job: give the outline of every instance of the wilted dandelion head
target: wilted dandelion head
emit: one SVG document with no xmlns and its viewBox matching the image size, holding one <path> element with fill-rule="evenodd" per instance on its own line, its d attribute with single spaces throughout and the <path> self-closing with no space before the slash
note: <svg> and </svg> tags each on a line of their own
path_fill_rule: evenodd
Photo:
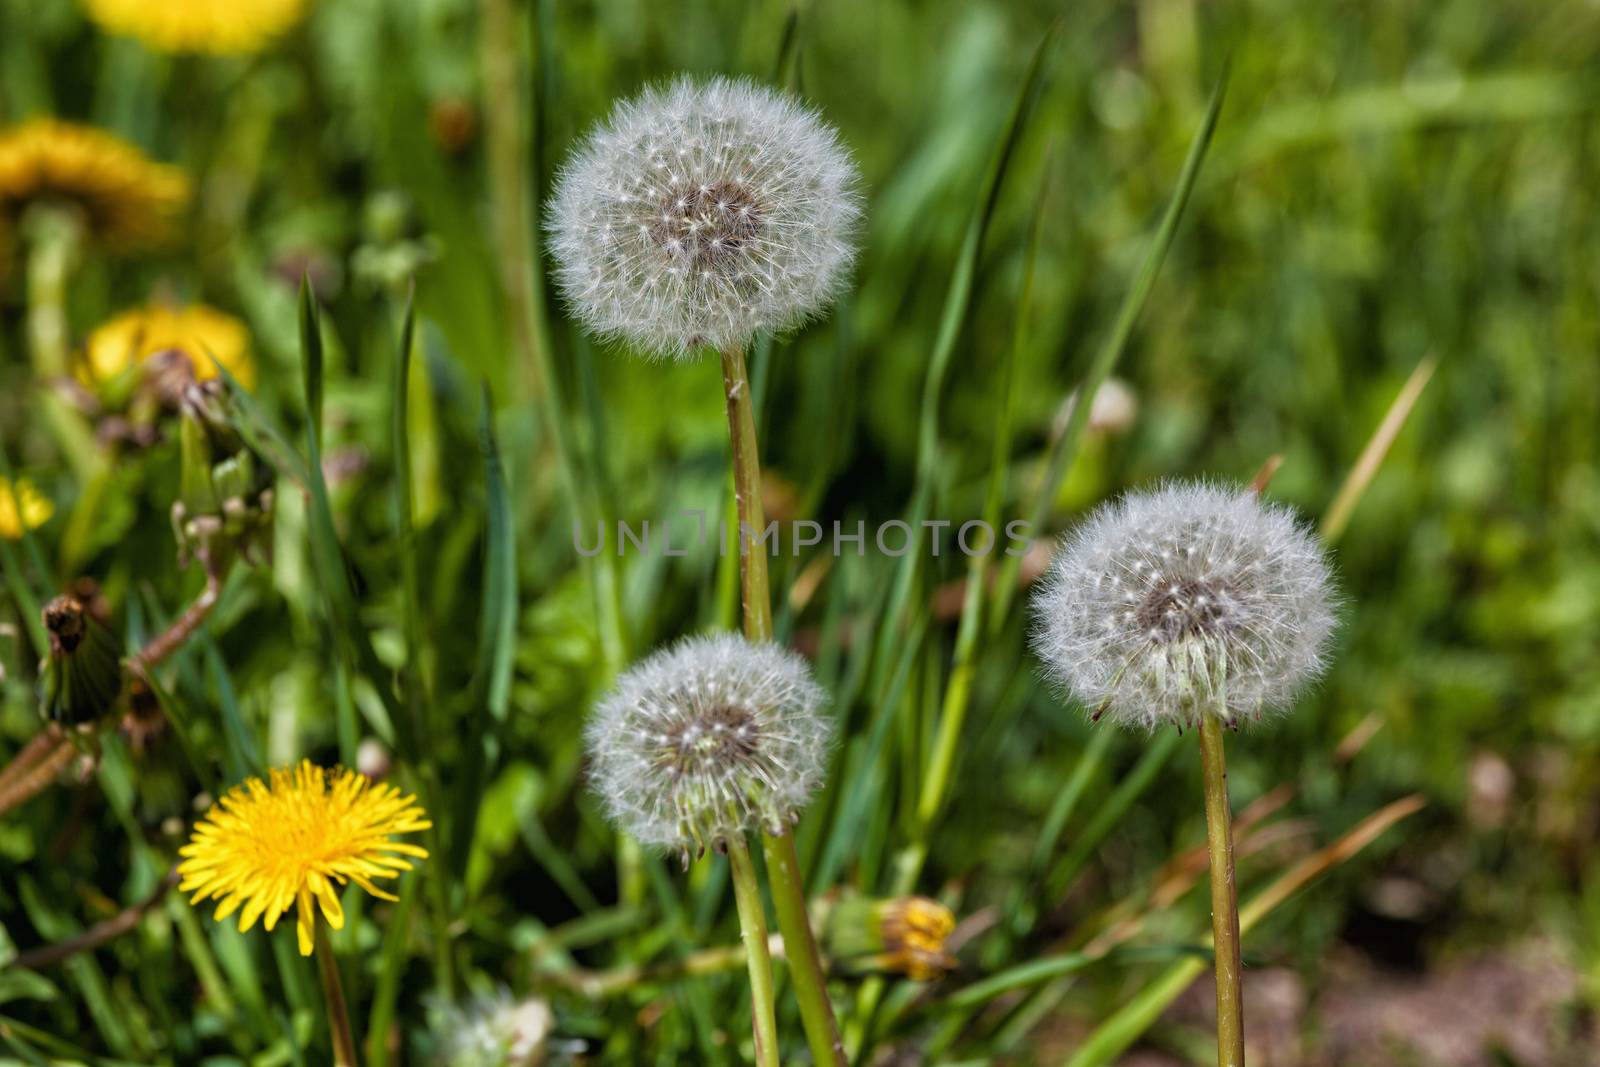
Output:
<svg viewBox="0 0 1600 1067">
<path fill-rule="evenodd" d="M 718 78 L 703 83 L 684 78 L 624 102 L 588 137 L 562 171 L 548 214 L 558 282 L 568 303 L 587 326 L 605 338 L 626 342 L 653 355 L 685 357 L 702 347 L 728 348 L 746 345 L 756 332 L 785 330 L 818 312 L 833 298 L 854 256 L 853 231 L 860 213 L 856 170 L 832 127 L 794 98 L 747 81 Z"/>
<path fill-rule="evenodd" d="M 196 826 L 189 843 L 180 849 L 180 891 L 193 894 L 192 903 L 220 899 L 215 917 L 220 922 L 241 909 L 240 930 L 248 930 L 260 918 L 269 931 L 292 905 L 296 908 L 299 952 L 311 955 L 317 910 L 335 930 L 344 926 L 338 891 L 347 881 L 384 900 L 398 899 L 377 887 L 375 879 L 392 879 L 412 867 L 410 859 L 428 856 L 422 847 L 393 840 L 392 835 L 427 830 L 431 825 L 413 797 L 349 770 L 327 770 L 304 761 L 292 770 L 271 770 L 268 783 L 253 777 L 228 792 Z"/>
<path fill-rule="evenodd" d="M 91 235 L 115 248 L 125 249 L 155 241 L 165 235 L 173 217 L 189 199 L 188 179 L 178 169 L 151 161 L 139 149 L 102 130 L 47 118 L 30 120 L 0 131 L 0 237 L 16 226 L 23 212 L 36 203 L 63 203 L 81 214 Z"/>
<path fill-rule="evenodd" d="M 1193 723 L 1200 714 L 1213 714 L 1230 723 L 1285 704 L 1323 669 L 1325 648 L 1335 621 L 1331 572 L 1323 548 L 1287 509 L 1264 503 L 1249 490 L 1187 481 L 1128 496 L 1098 509 L 1065 541 L 1034 601 L 1034 646 L 1054 677 L 1084 706 L 1121 724 L 1151 727 L 1164 722 Z"/>
<path fill-rule="evenodd" d="M 89 16 L 108 32 L 135 37 L 154 50 L 169 52 L 193 52 L 219 54 L 239 54 L 257 51 L 301 18 L 307 5 L 306 0 L 84 0 Z"/>
<path fill-rule="evenodd" d="M 790 826 L 822 781 L 832 723 L 822 712 L 826 698 L 801 656 L 773 644 L 753 644 L 731 633 L 689 639 L 653 654 L 622 675 L 615 689 L 599 704 L 585 731 L 594 785 L 616 825 L 646 845 L 679 850 L 685 859 L 732 837 L 759 829 L 780 832 Z"/>
</svg>

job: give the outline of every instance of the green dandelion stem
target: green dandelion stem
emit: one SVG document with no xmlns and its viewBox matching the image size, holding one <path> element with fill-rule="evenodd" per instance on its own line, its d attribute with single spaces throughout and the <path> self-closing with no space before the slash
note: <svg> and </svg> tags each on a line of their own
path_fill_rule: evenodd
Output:
<svg viewBox="0 0 1600 1067">
<path fill-rule="evenodd" d="M 1221 720 L 1215 714 L 1201 713 L 1199 730 L 1207 828 L 1207 847 L 1209 856 L 1216 983 L 1218 1067 L 1243 1067 L 1245 1061 L 1242 1010 L 1242 969 L 1233 841 Z"/>
<path fill-rule="evenodd" d="M 765 527 L 758 444 L 749 379 L 742 349 L 725 349 L 721 354 L 739 529 L 738 541 L 741 597 L 745 637 L 754 642 L 772 641 L 772 623 L 767 562 L 757 538 Z M 816 1064 L 843 1067 L 847 1063 L 829 996 L 819 948 L 808 917 L 802 871 L 791 833 L 762 834 L 774 907 L 785 944 L 807 1043 Z"/>
<path fill-rule="evenodd" d="M 358 1067 L 359 1062 L 337 961 L 324 922 L 319 919 L 313 921 L 316 956 L 325 998 L 335 1067 Z"/>
<path fill-rule="evenodd" d="M 735 837 L 727 840 L 726 847 L 740 922 L 741 936 L 746 952 L 751 992 L 755 1061 L 759 1067 L 780 1067 L 775 1010 L 772 965 L 764 906 L 751 855 L 743 838 Z"/>
</svg>

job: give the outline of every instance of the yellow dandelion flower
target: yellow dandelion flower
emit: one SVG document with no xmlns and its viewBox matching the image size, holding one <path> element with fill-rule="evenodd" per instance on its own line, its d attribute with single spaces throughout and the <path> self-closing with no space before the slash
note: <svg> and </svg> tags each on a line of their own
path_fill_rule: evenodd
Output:
<svg viewBox="0 0 1600 1067">
<path fill-rule="evenodd" d="M 162 237 L 190 194 L 186 176 L 177 168 L 153 162 L 137 148 L 102 130 L 46 118 L 27 121 L 0 131 L 0 234 L 15 226 L 23 211 L 34 202 L 66 202 L 81 210 L 92 235 L 112 248 L 125 248 L 153 242 Z"/>
<path fill-rule="evenodd" d="M 52 502 L 27 480 L 19 477 L 13 484 L 0 476 L 0 537 L 13 541 L 20 540 L 24 531 L 37 528 L 50 519 L 54 510 Z"/>
<path fill-rule="evenodd" d="M 169 52 L 199 52 L 215 54 L 239 54 L 257 51 L 303 16 L 307 0 L 163 0 L 158 4 L 145 0 L 86 0 L 85 6 L 91 18 L 108 32 L 135 37 L 154 50 Z"/>
<path fill-rule="evenodd" d="M 187 354 L 197 379 L 204 380 L 217 376 L 212 356 L 247 388 L 254 384 L 254 367 L 247 328 L 241 320 L 203 304 L 181 308 L 153 305 L 124 311 L 95 329 L 89 338 L 79 376 L 86 386 L 107 382 L 158 353 L 175 348 Z"/>
<path fill-rule="evenodd" d="M 374 879 L 392 879 L 413 866 L 406 857 L 426 858 L 427 852 L 418 846 L 391 840 L 391 835 L 426 830 L 432 825 L 414 799 L 391 785 L 375 783 L 357 772 L 343 769 L 326 770 L 306 760 L 292 770 L 271 770 L 269 785 L 254 777 L 229 791 L 195 827 L 190 842 L 180 850 L 180 891 L 193 894 L 191 903 L 220 898 L 215 917 L 220 922 L 242 908 L 239 929 L 246 932 L 262 917 L 269 931 L 292 905 L 296 907 L 300 954 L 311 955 L 317 908 L 332 928 L 341 930 L 344 920 L 337 889 L 349 881 L 382 900 L 398 899 L 375 886 Z"/>
</svg>

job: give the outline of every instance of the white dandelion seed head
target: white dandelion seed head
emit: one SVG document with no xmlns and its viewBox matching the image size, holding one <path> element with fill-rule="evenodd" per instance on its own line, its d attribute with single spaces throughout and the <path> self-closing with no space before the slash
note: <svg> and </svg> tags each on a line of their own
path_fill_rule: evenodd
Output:
<svg viewBox="0 0 1600 1067">
<path fill-rule="evenodd" d="M 1322 546 L 1288 509 L 1263 502 L 1248 489 L 1198 482 L 1173 482 L 1149 492 L 1132 493 L 1093 512 L 1064 542 L 1034 599 L 1034 646 L 1053 678 L 1097 717 L 1102 713 L 1121 725 L 1151 728 L 1163 723 L 1193 724 L 1201 714 L 1215 714 L 1229 724 L 1286 706 L 1305 685 L 1321 674 L 1336 615 L 1331 569 Z"/>
<path fill-rule="evenodd" d="M 821 311 L 834 297 L 855 255 L 853 234 L 860 215 L 857 170 L 833 128 L 797 99 L 745 80 L 682 78 L 623 102 L 579 147 L 558 176 L 547 219 L 558 285 L 567 303 L 588 328 L 606 339 L 628 343 L 653 356 L 685 358 L 700 349 L 744 346 L 758 332 L 788 330 Z"/>
<path fill-rule="evenodd" d="M 534 1067 L 547 1061 L 548 1043 L 555 1021 L 549 1004 L 537 998 L 518 1000 L 508 990 L 499 989 L 492 992 L 477 994 L 458 1004 L 439 1001 L 430 1006 L 432 1028 L 440 1040 L 440 1061 L 450 1067 Z"/>
<path fill-rule="evenodd" d="M 647 657 L 620 677 L 614 690 L 597 706 L 585 730 L 593 784 L 614 823 L 645 845 L 679 851 L 685 858 L 752 830 L 782 831 L 791 826 L 823 780 L 833 723 L 823 712 L 827 699 L 802 656 L 772 643 L 754 644 L 732 633 L 686 639 Z"/>
</svg>

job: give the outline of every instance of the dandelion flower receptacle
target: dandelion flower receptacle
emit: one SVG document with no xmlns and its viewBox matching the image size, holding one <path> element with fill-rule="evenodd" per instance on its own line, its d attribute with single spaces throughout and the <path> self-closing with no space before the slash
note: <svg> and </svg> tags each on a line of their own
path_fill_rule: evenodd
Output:
<svg viewBox="0 0 1600 1067">
<path fill-rule="evenodd" d="M 220 921 L 240 912 L 239 929 L 248 930 L 259 920 L 270 931 L 291 907 L 295 907 L 300 954 L 311 955 L 318 912 L 330 928 L 341 929 L 344 921 L 338 890 L 348 882 L 383 900 L 397 899 L 376 884 L 413 868 L 411 860 L 428 856 L 422 847 L 393 839 L 395 835 L 427 830 L 431 824 L 413 798 L 389 784 L 375 783 L 352 770 L 328 770 L 305 761 L 292 770 L 272 769 L 267 782 L 253 777 L 223 796 L 196 827 L 189 843 L 180 850 L 180 891 L 192 894 L 192 903 L 219 900 L 215 918 Z"/>
<path fill-rule="evenodd" d="M 832 129 L 797 99 L 747 81 L 717 78 L 702 82 L 684 78 L 625 101 L 590 135 L 563 169 L 547 216 L 558 283 L 569 306 L 593 332 L 657 356 L 686 357 L 701 348 L 743 348 L 757 332 L 788 330 L 821 311 L 836 294 L 854 257 L 854 232 L 860 213 L 857 170 Z"/>
<path fill-rule="evenodd" d="M 1171 483 L 1151 492 L 1131 494 L 1096 511 L 1067 538 L 1034 600 L 1034 645 L 1052 677 L 1085 707 L 1122 725 L 1151 727 L 1168 722 L 1192 725 L 1207 713 L 1230 725 L 1285 705 L 1322 671 L 1336 615 L 1330 568 L 1322 547 L 1287 509 L 1267 504 L 1248 491 L 1200 482 Z"/>
<path fill-rule="evenodd" d="M 785 832 L 822 783 L 833 722 L 822 713 L 826 699 L 800 655 L 770 643 L 756 644 L 730 633 L 688 639 L 653 654 L 622 675 L 613 692 L 600 703 L 585 730 L 594 786 L 614 823 L 644 845 L 677 851 L 685 857 L 757 831 Z"/>
</svg>

